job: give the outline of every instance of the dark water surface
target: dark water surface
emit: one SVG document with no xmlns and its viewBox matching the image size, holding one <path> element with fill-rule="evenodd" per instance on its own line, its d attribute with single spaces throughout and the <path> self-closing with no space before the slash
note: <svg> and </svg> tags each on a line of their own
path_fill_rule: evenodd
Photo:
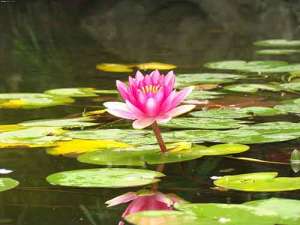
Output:
<svg viewBox="0 0 300 225">
<path fill-rule="evenodd" d="M 155 61 L 169 63 L 178 65 L 177 73 L 186 72 L 203 72 L 207 70 L 201 66 L 206 62 L 230 59 L 240 59 L 245 60 L 280 59 L 280 57 L 257 56 L 253 41 L 274 38 L 299 39 L 300 5 L 299 1 L 176 1 L 128 1 L 83 1 L 66 1 L 22 1 L 0 2 L 0 92 L 42 92 L 47 89 L 69 87 L 94 87 L 100 89 L 108 89 L 114 87 L 116 79 L 127 79 L 127 74 L 96 71 L 95 67 L 96 63 L 133 63 Z M 122 212 L 122 207 L 105 208 L 104 202 L 118 195 L 139 188 L 121 189 L 85 189 L 54 187 L 49 185 L 45 180 L 46 175 L 59 171 L 94 167 L 77 162 L 74 158 L 48 156 L 43 149 L 19 149 L 0 150 L 0 167 L 15 171 L 10 176 L 20 181 L 20 186 L 13 190 L 0 193 L 0 224 L 31 225 L 85 225 L 116 224 Z M 175 193 L 191 202 L 207 202 L 238 203 L 254 199 L 267 198 L 274 196 L 300 199 L 300 191 L 275 193 L 248 193 L 233 191 L 222 192 L 211 189 L 212 183 L 209 177 L 252 172 L 277 171 L 282 176 L 298 176 L 287 165 L 262 164 L 235 160 L 222 157 L 205 157 L 200 159 L 180 164 L 168 164 L 164 173 L 168 175 L 159 186 L 160 191 Z M 61 118 L 80 113 L 86 108 L 97 109 L 100 103 L 87 101 L 76 105 L 27 110 L 0 110 L 0 124 L 16 123 L 27 120 L 51 118 Z M 252 151 L 242 155 L 244 156 L 276 161 L 283 158 L 288 160 L 290 152 L 299 146 L 299 140 L 284 143 L 252 145 Z M 283 58 L 291 62 L 299 62 L 299 54 Z M 283 99 L 277 93 L 266 97 L 275 102 Z M 248 96 L 244 101 L 251 101 L 252 96 Z"/>
</svg>

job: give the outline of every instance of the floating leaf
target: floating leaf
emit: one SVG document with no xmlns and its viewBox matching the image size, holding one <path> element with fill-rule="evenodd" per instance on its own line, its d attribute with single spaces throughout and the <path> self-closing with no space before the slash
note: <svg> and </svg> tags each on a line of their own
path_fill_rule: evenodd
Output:
<svg viewBox="0 0 300 225">
<path fill-rule="evenodd" d="M 167 64 L 158 62 L 148 62 L 150 63 L 146 63 L 136 64 L 135 66 L 140 69 L 143 70 L 171 70 L 176 68 L 176 65 L 171 64 Z"/>
<path fill-rule="evenodd" d="M 19 185 L 19 182 L 18 181 L 11 178 L 0 178 L 0 192 L 1 192 L 12 189 Z"/>
<path fill-rule="evenodd" d="M 263 49 L 265 50 L 260 50 L 256 51 L 256 54 L 261 55 L 288 55 L 298 53 L 300 53 L 300 50 L 292 49 Z"/>
<path fill-rule="evenodd" d="M 222 97 L 222 95 L 223 93 L 211 91 L 203 91 L 195 90 L 188 96 L 187 100 L 198 100 L 213 99 Z"/>
<path fill-rule="evenodd" d="M 223 88 L 226 90 L 237 92 L 250 93 L 254 93 L 260 90 L 267 91 L 271 91 L 276 92 L 281 91 L 281 90 L 280 86 L 269 84 L 233 84 L 235 85 L 230 85 Z"/>
<path fill-rule="evenodd" d="M 87 117 L 78 117 L 80 118 L 62 119 L 53 119 L 47 120 L 49 119 L 40 120 L 26 121 L 19 124 L 20 125 L 26 127 L 52 127 L 71 128 L 81 128 L 93 126 L 97 125 L 99 123 L 92 122 L 93 120 Z"/>
<path fill-rule="evenodd" d="M 283 90 L 292 91 L 300 91 L 300 82 L 292 82 L 288 83 L 280 84 L 280 86 Z"/>
<path fill-rule="evenodd" d="M 222 155 L 240 153 L 248 150 L 249 146 L 237 144 L 225 144 L 215 145 L 208 147 L 201 145 L 192 145 L 189 143 L 182 142 L 184 143 L 178 143 L 167 145 L 167 148 L 170 150 L 166 153 L 162 154 L 158 146 L 156 145 L 146 145 L 138 147 L 121 149 L 117 149 L 102 151 L 98 151 L 84 154 L 79 156 L 78 159 L 80 162 L 93 164 L 100 165 L 122 165 L 139 166 L 143 166 L 146 164 L 154 164 L 169 163 L 180 162 L 199 158 L 203 156 L 216 155 Z"/>
<path fill-rule="evenodd" d="M 57 142 L 54 147 L 48 150 L 47 153 L 54 155 L 76 154 L 80 154 L 82 153 L 95 151 L 100 149 L 117 148 L 122 148 L 129 147 L 129 145 L 124 143 L 112 140 L 71 140 L 69 141 L 65 141 Z"/>
<path fill-rule="evenodd" d="M 130 67 L 132 67 L 132 65 L 121 64 L 105 63 L 101 63 L 103 64 L 98 64 L 96 65 L 96 69 L 99 70 L 109 72 L 131 72 L 134 70 Z"/>
<path fill-rule="evenodd" d="M 121 140 L 126 143 L 129 144 L 143 144 L 146 136 L 149 135 L 150 137 L 153 141 L 155 144 L 155 137 L 153 137 L 153 132 L 151 131 L 145 130 L 123 129 L 99 129 L 95 130 L 91 130 L 75 131 L 70 131 L 66 132 L 64 136 L 68 138 L 80 139 L 93 140 Z"/>
<path fill-rule="evenodd" d="M 198 73 L 196 74 L 180 74 L 176 76 L 176 86 L 179 87 L 183 87 L 200 84 L 214 84 L 219 83 L 217 84 L 225 83 L 229 83 L 234 82 L 239 79 L 245 78 L 245 76 L 241 75 L 234 74 L 220 73 Z"/>
<path fill-rule="evenodd" d="M 277 213 L 279 220 L 276 224 L 281 224 L 296 225 L 300 224 L 300 201 L 298 200 L 287 199 L 277 198 L 269 198 L 271 199 L 251 201 L 243 204 L 245 205 L 254 207 L 258 210 L 266 210 L 271 211 Z"/>
<path fill-rule="evenodd" d="M 243 125 L 248 122 L 232 119 L 227 119 L 221 118 L 223 119 L 215 118 L 201 118 L 185 117 L 181 117 L 179 118 L 175 118 L 170 121 L 167 123 L 161 124 L 161 126 L 172 128 L 189 129 L 227 129 L 238 128 L 246 125 Z"/>
<path fill-rule="evenodd" d="M 38 108 L 54 106 L 60 105 L 64 105 L 72 103 L 74 100 L 70 98 L 65 97 L 61 97 L 44 94 L 38 93 L 9 93 L 5 94 L 0 94 L 0 108 L 18 109 L 21 108 L 29 109 L 34 108 Z"/>
<path fill-rule="evenodd" d="M 300 177 L 277 177 L 278 174 L 275 172 L 260 172 L 258 173 L 253 173 L 236 175 L 226 176 L 220 178 L 214 181 L 215 185 L 220 187 L 230 189 L 242 191 L 255 192 L 268 192 L 289 191 L 296 190 L 300 189 Z"/>
<path fill-rule="evenodd" d="M 127 187 L 140 186 L 158 182 L 160 177 L 164 177 L 164 174 L 154 171 L 142 169 L 136 169 L 114 168 L 100 168 L 96 169 L 88 169 L 68 171 L 61 172 L 52 174 L 46 178 L 49 183 L 53 185 L 57 185 L 75 187 L 87 187 L 116 188 Z"/>
<path fill-rule="evenodd" d="M 62 96 L 73 97 L 92 97 L 97 96 L 95 93 L 95 89 L 93 88 L 60 88 L 58 89 L 53 89 L 45 91 L 46 94 Z"/>
<path fill-rule="evenodd" d="M 63 139 L 60 135 L 64 133 L 64 131 L 57 127 L 28 127 L 30 128 L 26 128 L 19 130 L 0 133 L 0 148 L 17 147 L 44 147 L 53 145 L 54 142 Z"/>
<path fill-rule="evenodd" d="M 254 207 L 243 205 L 233 204 L 200 203 L 196 204 L 180 204 L 175 207 L 181 211 L 145 211 L 131 214 L 125 218 L 127 221 L 136 225 L 155 224 L 166 225 L 173 224 L 178 225 L 182 224 L 187 225 L 220 225 L 225 224 L 232 225 L 241 224 L 246 225 L 250 224 L 263 225 L 274 225 L 279 219 L 276 213 L 269 210 L 257 209 Z"/>
<path fill-rule="evenodd" d="M 23 126 L 16 124 L 12 124 L 10 125 L 0 125 L 0 132 L 4 132 L 11 131 L 19 130 L 24 128 Z"/>
<path fill-rule="evenodd" d="M 268 40 L 264 40 L 255 42 L 254 45 L 258 46 L 267 47 L 297 47 L 299 46 L 300 48 L 300 40 L 295 40 L 277 39 L 272 39 Z"/>
<path fill-rule="evenodd" d="M 240 118 L 244 118 L 252 116 L 273 116 L 277 115 L 284 114 L 283 112 L 277 109 L 272 108 L 268 107 L 247 107 L 243 108 L 229 108 L 211 109 L 207 110 L 197 111 L 190 113 L 192 116 L 199 117 L 208 118 L 229 119 Z"/>
</svg>

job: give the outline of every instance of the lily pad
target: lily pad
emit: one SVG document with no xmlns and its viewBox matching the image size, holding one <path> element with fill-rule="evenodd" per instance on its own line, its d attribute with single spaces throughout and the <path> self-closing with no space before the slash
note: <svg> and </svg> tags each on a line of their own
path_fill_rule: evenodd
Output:
<svg viewBox="0 0 300 225">
<path fill-rule="evenodd" d="M 227 176 L 222 177 L 214 181 L 215 185 L 220 187 L 230 189 L 242 191 L 255 192 L 268 192 L 289 191 L 296 190 L 300 189 L 300 177 L 277 177 L 278 173 L 274 172 L 258 172 L 260 173 L 255 173 L 243 174 Z"/>
<path fill-rule="evenodd" d="M 230 108 L 210 109 L 208 110 L 196 111 L 189 114 L 195 117 L 210 118 L 226 119 L 243 118 L 254 116 L 273 116 L 283 114 L 285 113 L 281 111 L 280 110 L 268 107 L 247 107 L 243 108 Z"/>
<path fill-rule="evenodd" d="M 156 224 L 165 225 L 171 224 L 198 225 L 212 225 L 210 224 L 219 225 L 225 224 L 232 225 L 240 224 L 247 225 L 253 224 L 262 225 L 274 225 L 279 220 L 276 213 L 268 210 L 257 209 L 253 207 L 244 205 L 232 204 L 200 203 L 196 204 L 180 204 L 175 207 L 181 211 L 147 211 L 135 213 L 128 216 L 126 218 L 127 221 L 136 225 L 152 224 Z"/>
<path fill-rule="evenodd" d="M 171 70 L 176 68 L 177 67 L 176 65 L 163 63 L 157 62 L 148 62 L 150 63 L 146 63 L 136 64 L 135 66 L 140 69 L 143 70 Z"/>
<path fill-rule="evenodd" d="M 79 154 L 89 152 L 96 151 L 100 149 L 117 148 L 122 148 L 129 147 L 129 145 L 124 143 L 112 140 L 79 140 L 75 139 L 75 140 L 56 142 L 55 146 L 48 150 L 47 153 L 54 155 L 76 154 Z"/>
<path fill-rule="evenodd" d="M 252 93 L 254 93 L 260 90 L 267 91 L 271 91 L 276 92 L 281 91 L 281 90 L 280 86 L 276 85 L 268 84 L 235 84 L 233 85 L 225 86 L 224 89 L 227 90 L 235 92 Z"/>
<path fill-rule="evenodd" d="M 63 138 L 60 135 L 64 133 L 64 131 L 57 127 L 28 127 L 30 128 L 25 128 L 20 130 L 4 132 L 0 133 L 0 148 L 17 147 L 44 147 L 53 145 L 53 143 Z"/>
<path fill-rule="evenodd" d="M 153 132 L 151 131 L 145 130 L 123 129 L 97 129 L 95 130 L 71 131 L 66 132 L 64 135 L 67 138 L 79 139 L 92 140 L 122 140 L 122 142 L 129 144 L 144 144 L 144 141 L 145 137 L 149 135 L 150 137 L 153 141 L 155 144 L 155 137 L 153 137 Z"/>
<path fill-rule="evenodd" d="M 238 128 L 246 125 L 243 125 L 248 121 L 244 121 L 232 119 L 228 118 L 229 119 L 221 118 L 205 118 L 185 117 L 181 117 L 179 118 L 175 118 L 168 122 L 169 123 L 161 124 L 161 126 L 166 127 L 172 128 L 187 129 L 213 129 L 217 130 L 218 129 L 227 129 Z"/>
<path fill-rule="evenodd" d="M 214 99 L 222 97 L 222 93 L 223 95 L 224 93 L 212 91 L 193 90 L 193 92 L 188 96 L 187 100 L 199 100 Z"/>
<path fill-rule="evenodd" d="M 205 64 L 205 67 L 213 69 L 230 70 L 234 70 L 246 72 L 263 73 L 282 73 L 298 71 L 300 70 L 300 64 L 288 64 L 287 62 L 283 61 L 250 61 L 248 62 L 240 60 L 233 60 L 229 61 L 222 61 L 209 63 Z"/>
<path fill-rule="evenodd" d="M 277 213 L 280 219 L 276 224 L 281 224 L 296 225 L 300 224 L 300 201 L 298 200 L 287 199 L 277 198 L 269 198 L 271 199 L 251 201 L 243 204 L 245 205 L 254 207 L 259 210 L 267 210 L 272 211 Z"/>
<path fill-rule="evenodd" d="M 216 155 L 223 155 L 239 153 L 249 150 L 249 146 L 238 144 L 225 144 L 215 145 L 208 147 L 201 145 L 191 145 L 190 143 L 186 143 L 177 143 L 168 145 L 167 148 L 170 150 L 166 153 L 161 154 L 159 147 L 156 145 L 143 146 L 131 148 L 107 150 L 88 153 L 79 156 L 78 159 L 80 162 L 93 164 L 100 165 L 122 165 L 139 166 L 143 166 L 146 164 L 153 164 L 170 163 L 186 161 L 195 159 L 199 158 L 203 156 Z"/>
<path fill-rule="evenodd" d="M 58 89 L 53 89 L 45 91 L 46 94 L 61 96 L 74 97 L 92 97 L 97 96 L 95 93 L 95 89 L 93 88 L 60 88 Z"/>
<path fill-rule="evenodd" d="M 96 65 L 96 69 L 99 70 L 109 72 L 131 72 L 133 71 L 132 66 L 132 65 L 121 64 L 107 63 L 101 63 L 103 64 L 98 64 Z"/>
<path fill-rule="evenodd" d="M 300 40 L 295 40 L 277 39 L 272 39 L 268 40 L 264 40 L 255 42 L 254 45 L 258 46 L 267 47 L 300 47 Z"/>
<path fill-rule="evenodd" d="M 24 122 L 18 124 L 25 127 L 52 127 L 71 128 L 81 128 L 93 126 L 97 125 L 99 123 L 92 122 L 93 120 L 87 117 L 78 117 L 80 118 L 62 119 L 53 119 L 47 120 L 49 119 L 41 120 L 26 121 Z"/>
<path fill-rule="evenodd" d="M 280 84 L 280 87 L 284 90 L 291 91 L 289 90 L 294 91 L 300 91 L 300 82 L 292 82 L 288 83 Z"/>
<path fill-rule="evenodd" d="M 229 83 L 234 82 L 239 79 L 245 78 L 245 76 L 236 74 L 218 73 L 197 73 L 195 74 L 180 74 L 176 76 L 176 86 L 179 87 L 184 87 L 199 84 L 214 84 Z"/>
<path fill-rule="evenodd" d="M 5 93 L 7 94 L 2 93 L 1 95 L 0 93 L 0 108 L 17 109 L 25 109 L 40 108 L 53 106 L 62 105 L 66 105 L 74 102 L 74 100 L 70 98 L 54 96 L 40 93 Z"/>
<path fill-rule="evenodd" d="M 12 189 L 19 185 L 19 182 L 18 181 L 11 178 L 0 178 L 0 192 L 1 192 Z"/>
<path fill-rule="evenodd" d="M 289 55 L 297 53 L 300 53 L 300 50 L 294 49 L 265 49 L 261 50 L 257 50 L 256 53 L 256 54 L 261 55 Z"/>
<path fill-rule="evenodd" d="M 154 171 L 142 169 L 136 169 L 114 168 L 98 168 L 96 169 L 88 169 L 68 171 L 61 172 L 52 174 L 46 178 L 49 183 L 53 185 L 67 186 L 71 187 L 100 188 L 115 188 L 128 187 L 141 186 L 149 184 L 158 182 L 160 177 L 165 176 L 162 173 Z"/>
</svg>

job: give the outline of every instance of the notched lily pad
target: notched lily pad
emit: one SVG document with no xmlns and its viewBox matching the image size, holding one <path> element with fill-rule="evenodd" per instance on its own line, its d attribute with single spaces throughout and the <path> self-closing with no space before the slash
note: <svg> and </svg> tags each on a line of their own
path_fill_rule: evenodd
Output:
<svg viewBox="0 0 300 225">
<path fill-rule="evenodd" d="M 194 90 L 193 91 L 188 97 L 187 100 L 199 100 L 214 99 L 222 97 L 222 96 L 224 93 L 213 91 Z"/>
<path fill-rule="evenodd" d="M 236 175 L 226 176 L 220 178 L 214 181 L 215 185 L 220 187 L 230 189 L 242 191 L 255 192 L 268 192 L 289 191 L 296 190 L 300 189 L 300 177 L 277 177 L 278 174 L 275 172 L 260 172 L 258 173 L 253 173 Z"/>
<path fill-rule="evenodd" d="M 55 185 L 74 187 L 97 188 L 117 188 L 128 187 L 141 186 L 149 184 L 158 182 L 160 177 L 166 176 L 159 172 L 149 170 L 141 169 L 110 168 L 99 168 L 97 169 L 89 169 L 66 171 L 52 174 L 46 178 L 50 184 Z"/>
<path fill-rule="evenodd" d="M 235 92 L 252 93 L 254 93 L 260 90 L 265 91 L 269 91 L 276 92 L 281 91 L 281 90 L 280 86 L 271 84 L 253 84 L 249 83 L 251 84 L 236 84 L 223 87 L 225 88 L 223 89 Z"/>
<path fill-rule="evenodd" d="M 156 145 L 148 145 L 137 147 L 126 148 L 122 149 L 117 149 L 98 151 L 84 154 L 79 156 L 78 159 L 80 162 L 93 164 L 100 165 L 120 165 L 143 166 L 146 164 L 154 164 L 169 163 L 180 162 L 199 158 L 203 156 L 216 155 L 222 155 L 240 153 L 248 150 L 249 146 L 238 144 L 225 144 L 215 145 L 208 147 L 201 145 L 191 145 L 191 143 L 181 142 L 183 143 L 178 143 L 167 145 L 167 148 L 170 150 L 166 153 L 162 154 L 158 146 Z"/>
<path fill-rule="evenodd" d="M 6 191 L 14 188 L 19 185 L 19 182 L 17 180 L 10 178 L 0 178 L 0 192 Z"/>
</svg>

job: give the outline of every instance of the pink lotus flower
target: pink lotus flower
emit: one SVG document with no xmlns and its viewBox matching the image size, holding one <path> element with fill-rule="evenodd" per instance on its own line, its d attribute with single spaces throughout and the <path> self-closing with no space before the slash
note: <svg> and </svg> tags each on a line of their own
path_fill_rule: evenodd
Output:
<svg viewBox="0 0 300 225">
<path fill-rule="evenodd" d="M 130 203 L 122 215 L 122 219 L 131 214 L 142 211 L 153 210 L 173 210 L 173 205 L 178 202 L 184 202 L 184 200 L 175 195 L 171 194 L 166 195 L 160 192 L 148 192 L 141 194 L 139 194 L 134 192 L 131 192 L 124 194 L 108 201 L 106 203 L 109 207 L 125 203 L 130 202 Z M 124 225 L 124 221 L 120 221 L 118 225 Z"/>
<path fill-rule="evenodd" d="M 157 69 L 148 75 L 144 75 L 139 71 L 136 72 L 135 78 L 129 77 L 129 86 L 118 80 L 116 84 L 119 92 L 125 103 L 121 102 L 106 102 L 104 105 L 109 113 L 115 116 L 130 120 L 134 120 L 133 124 L 133 128 L 140 129 L 147 127 L 154 123 L 163 123 L 168 121 L 172 118 L 192 110 L 196 106 L 192 105 L 183 105 L 179 106 L 183 101 L 192 91 L 192 87 L 188 87 L 178 92 L 174 89 L 175 83 L 175 76 L 172 70 L 166 75 L 161 74 Z"/>
</svg>

